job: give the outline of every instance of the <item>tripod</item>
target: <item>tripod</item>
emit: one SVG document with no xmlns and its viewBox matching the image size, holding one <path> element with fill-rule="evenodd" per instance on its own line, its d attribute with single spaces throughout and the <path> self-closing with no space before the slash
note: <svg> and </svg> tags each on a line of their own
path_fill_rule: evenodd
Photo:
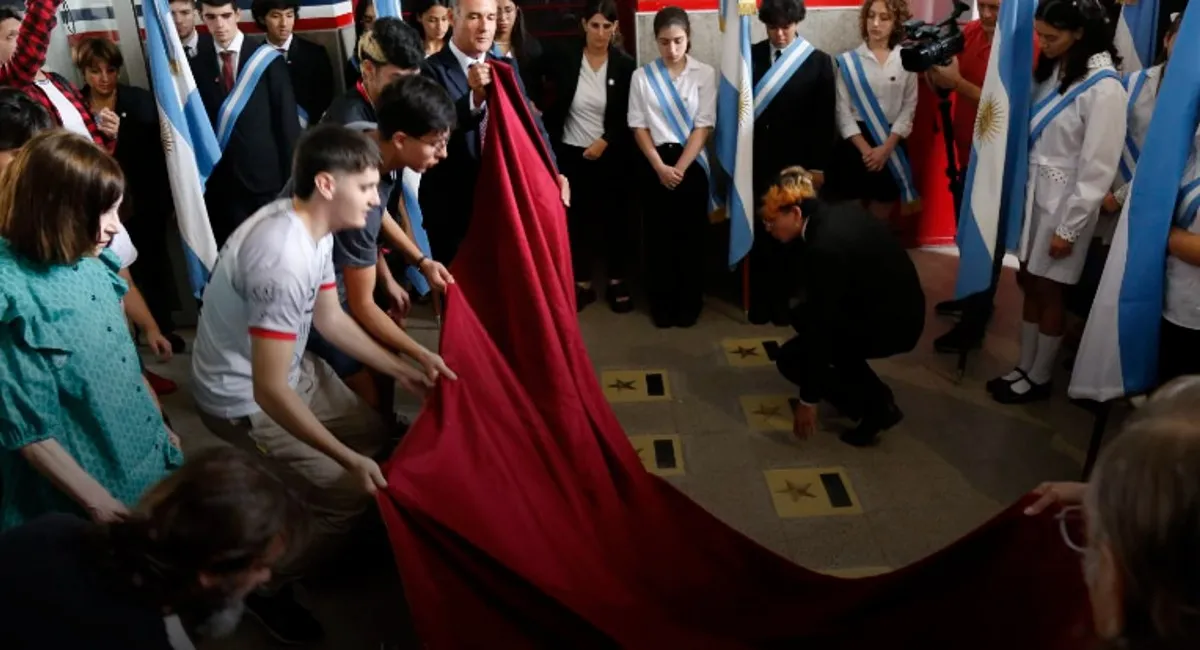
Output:
<svg viewBox="0 0 1200 650">
<path fill-rule="evenodd" d="M 945 172 L 948 179 L 953 201 L 953 205 L 956 227 L 959 222 L 964 189 L 961 174 L 956 159 L 956 145 L 954 139 L 952 109 L 950 98 L 951 90 L 940 88 L 936 89 L 938 97 L 938 109 L 941 121 L 943 140 L 946 154 L 947 166 Z"/>
</svg>

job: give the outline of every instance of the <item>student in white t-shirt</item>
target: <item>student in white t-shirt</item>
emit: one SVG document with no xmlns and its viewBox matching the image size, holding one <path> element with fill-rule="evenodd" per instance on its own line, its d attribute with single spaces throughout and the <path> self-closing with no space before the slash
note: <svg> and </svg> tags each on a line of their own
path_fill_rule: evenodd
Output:
<svg viewBox="0 0 1200 650">
<path fill-rule="evenodd" d="M 315 521 L 306 546 L 275 573 L 283 580 L 297 576 L 312 560 L 336 547 L 371 502 L 371 494 L 387 485 L 376 460 L 386 454 L 389 428 L 380 416 L 352 392 L 324 361 L 304 352 L 311 326 L 342 351 L 419 395 L 439 377 L 436 369 L 425 374 L 377 344 L 339 304 L 332 258 L 333 232 L 364 227 L 368 212 L 378 205 L 380 152 L 371 138 L 340 125 L 321 124 L 302 134 L 293 161 L 294 196 L 269 203 L 238 227 L 227 240 L 205 292 L 192 361 L 194 393 L 202 421 L 216 436 L 266 459 L 302 495 Z M 302 625 L 287 587 L 248 597 L 247 604 L 272 630 L 287 626 L 290 637 L 319 637 L 319 625 L 308 616 Z M 281 610 L 289 613 L 286 621 L 269 620 Z"/>
</svg>

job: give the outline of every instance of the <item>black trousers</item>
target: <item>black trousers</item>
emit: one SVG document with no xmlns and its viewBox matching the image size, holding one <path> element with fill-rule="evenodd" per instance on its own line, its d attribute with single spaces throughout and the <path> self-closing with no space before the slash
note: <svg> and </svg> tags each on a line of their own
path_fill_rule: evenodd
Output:
<svg viewBox="0 0 1200 650">
<path fill-rule="evenodd" d="M 692 325 L 698 318 L 703 306 L 705 236 L 708 226 L 708 179 L 697 162 L 688 167 L 681 183 L 672 190 L 663 186 L 650 165 L 644 165 L 644 208 L 643 223 L 646 264 L 646 284 L 652 317 L 657 324 Z M 657 150 L 664 164 L 675 165 L 684 149 L 680 144 L 660 145 Z"/>
<path fill-rule="evenodd" d="M 1163 319 L 1161 323 L 1158 373 L 1160 385 L 1182 376 L 1200 374 L 1200 330 L 1192 330 Z"/>
<path fill-rule="evenodd" d="M 867 360 L 892 356 L 896 347 L 888 336 L 873 336 L 853 324 L 814 326 L 820 316 L 801 305 L 792 311 L 792 325 L 798 334 L 783 345 L 776 357 L 776 366 L 783 376 L 801 389 L 801 394 L 810 398 L 816 396 L 834 406 L 841 414 L 856 420 L 884 416 L 894 401 L 893 393 L 868 364 Z M 824 361 L 817 368 L 812 368 L 812 357 L 816 351 L 813 345 L 820 345 Z M 818 329 L 833 334 L 828 336 L 813 336 Z"/>
<path fill-rule="evenodd" d="M 577 282 L 588 282 L 594 278 L 596 261 L 603 260 L 609 280 L 622 280 L 627 277 L 632 237 L 630 229 L 628 194 L 620 178 L 620 164 L 610 146 L 599 159 L 589 160 L 583 157 L 584 148 L 559 143 L 556 150 L 561 173 L 568 178 L 571 190 L 571 204 L 567 210 L 574 277 Z"/>
<path fill-rule="evenodd" d="M 749 300 L 750 318 L 752 322 L 780 321 L 784 325 L 789 317 L 788 302 L 791 294 L 792 284 L 787 272 L 786 251 L 783 244 L 766 232 L 762 220 L 755 218 L 754 223 L 754 241 L 749 257 Z M 755 195 L 760 198 L 769 186 L 764 184 L 756 184 Z"/>
<path fill-rule="evenodd" d="M 126 225 L 131 240 L 138 251 L 138 261 L 129 269 L 133 279 L 143 296 L 155 321 L 163 333 L 174 332 L 173 311 L 180 305 L 174 282 L 174 275 L 168 253 L 167 240 L 167 221 L 172 206 L 156 206 L 150 215 L 145 211 L 138 211 L 133 214 Z"/>
</svg>

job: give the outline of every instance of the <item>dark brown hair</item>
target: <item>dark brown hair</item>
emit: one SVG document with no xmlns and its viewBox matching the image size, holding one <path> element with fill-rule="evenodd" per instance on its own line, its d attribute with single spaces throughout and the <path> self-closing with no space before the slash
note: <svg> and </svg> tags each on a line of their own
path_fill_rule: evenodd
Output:
<svg viewBox="0 0 1200 650">
<path fill-rule="evenodd" d="M 140 576 L 147 595 L 158 604 L 172 605 L 174 599 L 194 589 L 199 572 L 230 576 L 255 567 L 267 557 L 273 544 L 282 538 L 290 552 L 302 545 L 305 518 L 297 502 L 282 482 L 266 470 L 256 458 L 232 447 L 220 447 L 194 455 L 185 465 L 150 489 L 127 519 L 100 528 L 100 539 L 119 571 Z"/>
<path fill-rule="evenodd" d="M 48 264 L 69 264 L 91 254 L 97 245 L 101 215 L 113 208 L 122 196 L 124 189 L 123 174 L 117 162 L 87 138 L 61 129 L 54 129 L 37 134 L 22 147 L 0 177 L 0 233 L 19 254 L 33 261 Z"/>
<path fill-rule="evenodd" d="M 1168 384 L 1132 417 L 1119 436 L 1108 445 L 1099 461 L 1087 495 L 1090 545 L 1107 544 L 1111 550 L 1123 584 L 1124 629 L 1118 647 L 1134 650 L 1200 648 L 1200 518 L 1200 377 L 1188 377 Z"/>
<path fill-rule="evenodd" d="M 80 70 L 84 71 L 91 66 L 99 64 L 107 64 L 118 70 L 123 67 L 123 56 L 117 44 L 107 38 L 94 37 L 81 40 L 74 49 L 73 56 L 74 65 Z"/>
<path fill-rule="evenodd" d="M 686 51 L 690 53 L 692 46 L 692 35 L 690 27 L 690 20 L 686 11 L 679 7 L 675 6 L 668 6 L 658 11 L 655 15 L 653 21 L 653 28 L 656 41 L 659 33 L 665 29 L 674 26 L 678 26 L 685 32 L 688 42 Z"/>
<path fill-rule="evenodd" d="M 888 12 L 892 15 L 893 23 L 893 28 L 888 40 L 888 46 L 893 48 L 901 42 L 905 34 L 903 24 L 912 17 L 906 0 L 864 0 L 860 10 L 859 23 L 861 37 L 865 42 L 868 38 L 868 31 L 867 27 L 868 15 L 875 2 L 883 2 Z"/>
</svg>

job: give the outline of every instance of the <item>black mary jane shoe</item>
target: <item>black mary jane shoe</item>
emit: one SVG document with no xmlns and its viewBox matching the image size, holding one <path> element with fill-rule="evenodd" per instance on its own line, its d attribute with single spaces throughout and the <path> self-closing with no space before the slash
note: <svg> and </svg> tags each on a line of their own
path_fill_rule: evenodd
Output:
<svg viewBox="0 0 1200 650">
<path fill-rule="evenodd" d="M 631 312 L 634 307 L 630 292 L 626 284 L 622 280 L 614 283 L 609 284 L 606 291 L 606 298 L 610 308 L 615 313 L 622 314 Z"/>
<path fill-rule="evenodd" d="M 575 294 L 577 306 L 577 313 L 582 311 L 586 307 L 592 303 L 597 299 L 597 295 L 593 287 L 586 287 L 576 284 L 575 290 Z"/>
<path fill-rule="evenodd" d="M 1020 374 L 1017 378 L 1010 381 L 1006 378 L 1009 373 L 992 379 L 985 383 L 985 387 L 989 394 L 994 396 L 998 393 L 1008 390 L 1015 383 L 1023 379 L 1033 385 L 1035 384 L 1028 377 L 1025 371 L 1018 368 L 1013 369 Z"/>
<path fill-rule="evenodd" d="M 993 399 L 1000 404 L 1011 405 L 1025 404 L 1034 402 L 1047 400 L 1051 397 L 1052 389 L 1052 382 L 1041 384 L 1036 383 L 1031 380 L 1023 372 L 1022 377 L 1031 387 L 1027 392 L 1018 393 L 1012 389 L 1019 381 L 1004 384 L 1002 388 L 992 393 Z"/>
</svg>

